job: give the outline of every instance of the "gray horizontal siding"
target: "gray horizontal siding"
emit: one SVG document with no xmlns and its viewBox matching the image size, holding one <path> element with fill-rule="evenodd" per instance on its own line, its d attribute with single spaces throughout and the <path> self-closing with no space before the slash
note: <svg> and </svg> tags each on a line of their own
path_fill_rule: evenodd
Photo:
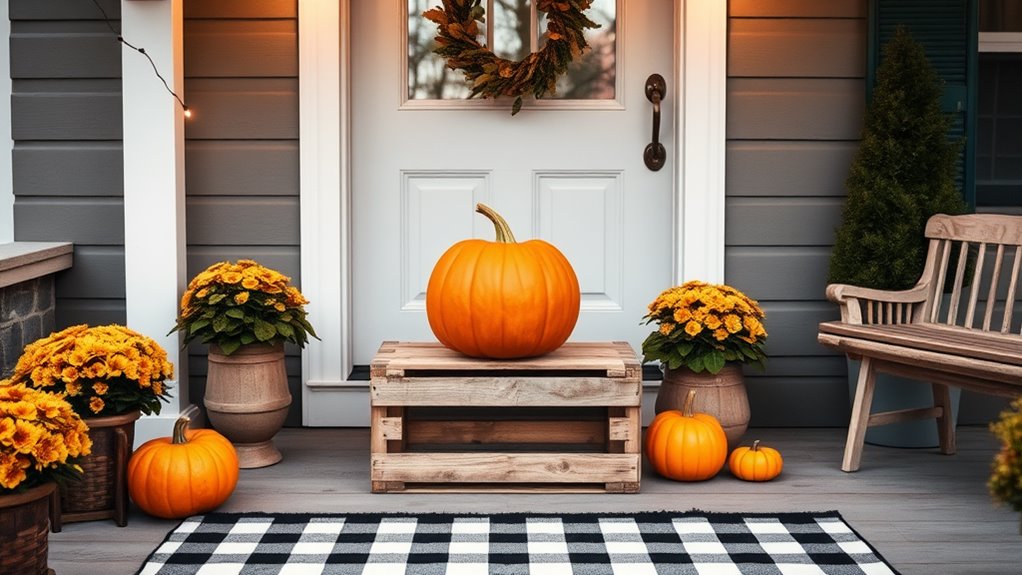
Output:
<svg viewBox="0 0 1022 575">
<path fill-rule="evenodd" d="M 773 17 L 824 18 L 856 18 L 863 19 L 867 17 L 867 3 L 861 0 L 729 0 L 729 13 L 732 18 L 746 17 L 769 18 Z"/>
<path fill-rule="evenodd" d="M 195 119 L 187 124 L 186 134 L 189 140 L 217 139 L 222 140 L 281 140 L 298 138 L 298 79 L 282 79 L 242 78 L 232 79 L 214 78 L 208 79 L 188 78 L 186 82 L 188 102 L 190 107 L 195 109 Z"/>
<path fill-rule="evenodd" d="M 845 196 L 844 179 L 835 175 L 847 172 L 857 146 L 857 142 L 785 141 L 729 141 L 727 145 L 727 195 L 734 196 L 789 197 L 794 196 Z"/>
<path fill-rule="evenodd" d="M 229 18 L 240 19 L 267 19 L 271 18 L 297 20 L 297 0 L 192 0 L 184 3 L 184 17 L 188 19 L 225 19 Z"/>
<path fill-rule="evenodd" d="M 57 329 L 73 325 L 84 324 L 93 325 L 126 324 L 126 311 L 124 299 L 96 298 L 59 298 L 56 309 L 55 317 Z M 57 274 L 56 278 L 58 282 L 63 281 L 62 274 Z"/>
<path fill-rule="evenodd" d="M 122 299 L 126 296 L 124 282 L 111 284 L 108 277 L 125 277 L 124 250 L 122 246 L 76 245 L 74 251 L 74 266 L 62 273 L 62 281 L 57 284 L 57 294 L 58 298 L 97 299 Z"/>
<path fill-rule="evenodd" d="M 14 186 L 19 196 L 123 196 L 123 149 L 120 141 L 97 142 L 43 142 L 20 142 L 13 153 L 13 176 Z"/>
<path fill-rule="evenodd" d="M 102 14 L 91 0 L 87 2 L 80 0 L 9 0 L 9 15 L 12 22 L 22 20 L 28 21 L 39 20 L 45 21 L 60 20 L 96 20 L 101 19 Z M 120 15 L 120 0 L 96 0 L 109 17 L 117 20 Z"/>
<path fill-rule="evenodd" d="M 116 198 L 91 197 L 87 198 L 37 198 L 15 199 L 15 237 L 20 241 L 64 241 L 84 245 L 114 245 L 123 247 L 124 237 L 123 202 Z M 123 283 L 124 277 L 114 279 L 116 283 Z"/>
<path fill-rule="evenodd" d="M 187 201 L 186 224 L 189 243 L 194 245 L 291 246 L 297 246 L 299 241 L 299 203 L 296 197 L 268 197 L 262 195 L 251 197 L 189 197 Z"/>
<path fill-rule="evenodd" d="M 122 136 L 122 113 L 120 88 L 117 80 L 116 91 L 92 91 L 65 93 L 19 91 L 19 87 L 16 81 L 11 101 L 12 109 L 12 135 L 14 140 L 84 141 L 95 140 L 120 140 Z"/>
<path fill-rule="evenodd" d="M 770 301 L 802 301 L 818 299 L 825 289 L 830 253 L 830 246 L 786 246 L 781 249 L 774 246 L 730 246 L 725 250 L 725 262 L 729 283 L 745 291 L 756 294 L 757 298 Z"/>
<path fill-rule="evenodd" d="M 865 71 L 865 61 L 862 57 L 866 47 L 866 22 L 862 19 L 807 20 L 803 19 L 750 19 L 740 18 L 732 20 L 729 41 L 729 75 L 733 77 L 817 77 L 862 78 Z"/>
<path fill-rule="evenodd" d="M 190 277 L 214 262 L 249 258 L 297 279 L 300 271 L 297 14 L 297 0 L 186 0 L 184 35 L 185 79 L 188 106 L 196 113 L 186 124 L 186 186 L 187 266 Z M 286 360 L 293 401 L 286 424 L 301 425 L 301 364 L 298 347 L 288 346 Z M 205 346 L 189 345 L 189 391 L 196 404 L 204 397 L 206 369 Z"/>
<path fill-rule="evenodd" d="M 864 82 L 866 27 L 866 0 L 819 2 L 812 0 L 732 0 L 729 4 L 729 22 L 725 280 L 758 300 L 766 313 L 768 337 L 766 371 L 746 370 L 754 426 L 847 426 L 849 405 L 845 361 L 816 342 L 818 323 L 838 318 L 838 309 L 824 298 L 831 246 L 845 196 L 844 181 L 859 138 L 864 112 Z"/>
<path fill-rule="evenodd" d="M 51 79 L 88 77 L 97 78 L 119 78 L 121 74 L 120 44 L 104 23 L 86 22 L 84 26 L 74 26 L 75 30 L 66 30 L 70 27 L 66 22 L 56 34 L 53 30 L 57 27 L 48 22 L 46 26 L 34 25 L 12 26 L 10 46 L 12 58 L 12 76 L 19 78 L 40 78 Z"/>
<path fill-rule="evenodd" d="M 800 197 L 729 197 L 726 203 L 726 213 L 727 223 L 725 235 L 726 246 L 832 246 L 835 230 L 840 220 L 843 198 L 827 197 L 814 198 Z"/>
<path fill-rule="evenodd" d="M 185 153 L 187 169 L 186 179 L 188 194 L 192 196 L 231 195 L 280 195 L 284 193 L 296 194 L 299 187 L 299 146 L 296 140 L 229 141 L 217 140 L 204 141 L 190 140 L 186 143 Z"/>
<path fill-rule="evenodd" d="M 225 20 L 201 20 L 187 22 L 185 29 L 185 65 L 191 77 L 286 77 L 293 78 L 298 76 L 298 62 L 292 49 L 297 33 L 297 20 L 267 20 L 247 21 Z"/>
<path fill-rule="evenodd" d="M 728 108 L 727 139 L 732 140 L 855 140 L 859 138 L 865 109 L 864 96 L 865 85 L 863 79 L 777 78 L 729 78 L 728 83 Z"/>
</svg>

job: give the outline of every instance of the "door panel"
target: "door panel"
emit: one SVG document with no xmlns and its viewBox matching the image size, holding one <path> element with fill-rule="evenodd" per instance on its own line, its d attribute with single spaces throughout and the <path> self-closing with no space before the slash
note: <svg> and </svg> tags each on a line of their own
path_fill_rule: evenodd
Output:
<svg viewBox="0 0 1022 575">
<path fill-rule="evenodd" d="M 424 290 L 434 263 L 448 246 L 465 237 L 494 238 L 492 224 L 474 212 L 475 202 L 486 202 L 506 217 L 520 242 L 537 236 L 554 244 L 568 257 L 578 274 L 583 294 L 582 311 L 572 341 L 626 340 L 637 350 L 649 329 L 638 324 L 649 302 L 672 281 L 672 182 L 675 136 L 672 131 L 675 94 L 666 94 L 660 138 L 668 148 L 668 165 L 654 173 L 644 166 L 641 153 L 650 140 L 652 111 L 643 89 L 648 74 L 664 74 L 672 87 L 673 2 L 669 0 L 629 0 L 618 9 L 617 72 L 621 79 L 618 109 L 593 109 L 591 105 L 563 103 L 556 109 L 526 106 L 517 116 L 510 117 L 510 99 L 496 108 L 460 109 L 403 106 L 407 75 L 403 67 L 402 34 L 393 23 L 406 21 L 405 0 L 352 2 L 352 34 L 353 296 L 354 364 L 368 364 L 383 340 L 434 340 L 424 313 Z"/>
</svg>

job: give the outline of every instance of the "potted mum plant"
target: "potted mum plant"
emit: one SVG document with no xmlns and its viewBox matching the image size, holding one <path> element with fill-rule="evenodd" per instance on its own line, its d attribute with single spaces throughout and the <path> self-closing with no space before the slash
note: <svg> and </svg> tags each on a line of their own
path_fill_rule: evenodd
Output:
<svg viewBox="0 0 1022 575">
<path fill-rule="evenodd" d="M 114 518 L 118 525 L 125 526 L 127 521 L 126 466 L 133 446 L 135 421 L 143 414 L 158 414 L 168 395 L 166 380 L 173 378 L 173 368 L 164 349 L 152 339 L 121 325 L 93 326 L 75 325 L 28 344 L 16 365 L 11 380 L 36 388 L 65 394 L 67 401 L 77 413 L 85 419 L 93 444 L 92 454 L 81 460 L 84 473 L 82 480 L 66 482 L 61 488 L 62 520 L 67 522 L 108 518 Z"/>
<path fill-rule="evenodd" d="M 990 492 L 994 497 L 1010 506 L 1015 511 L 1022 512 L 1022 399 L 1016 399 L 1008 410 L 1003 411 L 999 420 L 991 424 L 991 429 L 1001 442 L 1001 449 L 994 459 L 988 485 Z M 1020 533 L 1022 533 L 1022 524 L 1020 524 Z"/>
<path fill-rule="evenodd" d="M 682 285 L 664 290 L 648 307 L 648 313 L 643 318 L 646 324 L 655 323 L 659 328 L 650 334 L 642 344 L 643 363 L 659 360 L 664 376 L 657 397 L 655 409 L 657 413 L 671 409 L 681 409 L 690 390 L 698 390 L 693 410 L 716 416 L 724 428 L 730 445 L 735 446 L 747 428 L 750 416 L 749 406 L 740 363 L 761 364 L 766 356 L 764 349 L 767 335 L 763 322 L 766 316 L 757 302 L 731 286 L 691 280 Z"/>
<path fill-rule="evenodd" d="M 290 285 L 290 278 L 251 260 L 243 259 L 236 262 L 217 262 L 194 277 L 182 297 L 179 316 L 172 332 L 181 331 L 185 344 L 196 339 L 210 345 L 207 356 L 208 370 L 204 403 L 211 424 L 235 445 L 241 468 L 264 467 L 278 462 L 283 457 L 272 443 L 272 438 L 282 427 L 292 400 L 288 387 L 284 359 L 284 343 L 289 342 L 304 348 L 309 336 L 317 337 L 303 306 L 309 303 L 297 288 Z"/>
<path fill-rule="evenodd" d="M 60 531 L 60 524 L 51 505 L 58 480 L 76 477 L 82 470 L 76 463 L 79 457 L 89 454 L 92 445 L 87 426 L 62 396 L 3 380 L 0 384 L 0 573 L 47 573 L 48 535 L 49 530 Z"/>
</svg>

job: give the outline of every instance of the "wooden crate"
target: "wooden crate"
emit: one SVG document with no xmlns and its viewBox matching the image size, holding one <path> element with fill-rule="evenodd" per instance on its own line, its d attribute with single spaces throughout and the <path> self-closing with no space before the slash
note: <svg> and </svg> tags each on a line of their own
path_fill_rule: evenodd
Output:
<svg viewBox="0 0 1022 575">
<path fill-rule="evenodd" d="M 468 358 L 437 343 L 384 342 L 371 365 L 371 479 L 373 492 L 445 491 L 526 491 L 635 493 L 639 490 L 641 469 L 641 366 L 628 343 L 568 343 L 554 352 L 538 358 L 505 361 Z M 432 408 L 453 408 L 450 415 L 416 417 L 416 410 L 428 411 Z"/>
</svg>

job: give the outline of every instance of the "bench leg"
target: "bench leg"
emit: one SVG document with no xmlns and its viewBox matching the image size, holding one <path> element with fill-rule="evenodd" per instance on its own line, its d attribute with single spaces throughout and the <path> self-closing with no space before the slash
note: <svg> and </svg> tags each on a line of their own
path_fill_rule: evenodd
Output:
<svg viewBox="0 0 1022 575">
<path fill-rule="evenodd" d="M 868 424 L 875 386 L 876 373 L 873 367 L 873 360 L 868 357 L 863 357 L 861 362 L 851 416 L 842 465 L 842 470 L 846 472 L 853 472 L 859 469 L 865 434 Z"/>
<path fill-rule="evenodd" d="M 949 388 L 947 385 L 932 383 L 932 390 L 934 401 L 934 406 L 941 408 L 941 415 L 936 418 L 936 421 L 941 453 L 949 455 L 956 453 L 956 434 L 954 426 L 952 407 Z"/>
</svg>

